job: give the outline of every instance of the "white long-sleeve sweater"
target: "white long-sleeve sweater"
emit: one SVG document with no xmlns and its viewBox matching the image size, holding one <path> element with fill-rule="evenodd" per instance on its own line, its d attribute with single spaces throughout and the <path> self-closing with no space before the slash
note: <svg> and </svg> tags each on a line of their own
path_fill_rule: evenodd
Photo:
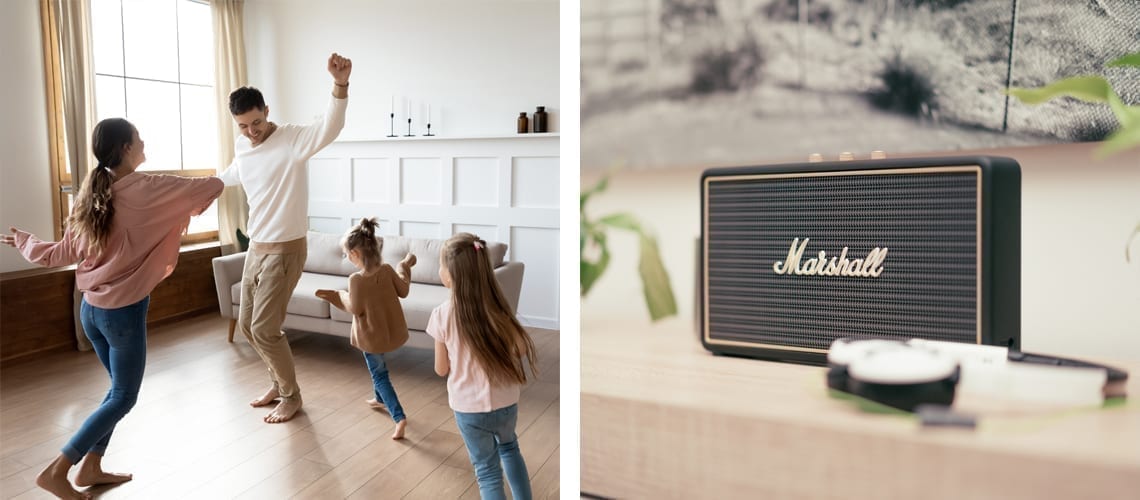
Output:
<svg viewBox="0 0 1140 500">
<path fill-rule="evenodd" d="M 333 97 L 323 118 L 307 126 L 280 124 L 276 131 L 263 142 L 255 147 L 246 136 L 239 136 L 235 143 L 235 157 L 229 167 L 218 176 L 228 185 L 242 185 L 249 203 L 248 229 L 250 240 L 261 243 L 280 243 L 306 237 L 309 186 L 306 166 L 308 159 L 336 139 L 344 125 L 347 100 Z"/>
</svg>

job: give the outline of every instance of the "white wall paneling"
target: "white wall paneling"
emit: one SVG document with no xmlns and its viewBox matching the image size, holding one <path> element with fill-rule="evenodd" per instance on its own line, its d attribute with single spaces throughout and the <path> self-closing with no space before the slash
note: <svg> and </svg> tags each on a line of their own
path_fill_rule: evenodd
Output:
<svg viewBox="0 0 1140 500">
<path fill-rule="evenodd" d="M 508 243 L 507 259 L 522 261 L 526 266 L 518 319 L 527 325 L 558 329 L 559 149 L 558 134 L 461 138 L 410 138 L 335 142 L 310 160 L 310 229 L 317 231 L 341 234 L 362 217 L 377 217 L 381 222 L 380 233 L 420 238 L 446 238 L 458 232 L 472 232 L 487 240 Z"/>
<path fill-rule="evenodd" d="M 510 244 L 512 249 L 512 258 L 525 262 L 527 266 L 523 286 L 524 292 L 520 299 L 519 310 L 540 312 L 557 311 L 558 306 L 559 260 L 558 229 L 517 226 L 511 228 Z M 530 294 L 525 291 L 534 288 L 539 284 L 552 283 L 554 294 Z M 540 321 L 556 321 L 557 318 L 538 317 L 533 319 Z"/>
<path fill-rule="evenodd" d="M 352 160 L 352 176 L 351 185 L 353 192 L 353 201 L 358 202 L 387 204 L 392 202 L 393 194 L 390 187 L 394 185 L 393 181 L 396 177 L 396 173 L 392 171 L 391 163 L 388 158 L 359 158 Z"/>
<path fill-rule="evenodd" d="M 512 204 L 517 207 L 540 208 L 557 208 L 559 204 L 558 157 L 515 157 L 513 164 Z"/>
</svg>

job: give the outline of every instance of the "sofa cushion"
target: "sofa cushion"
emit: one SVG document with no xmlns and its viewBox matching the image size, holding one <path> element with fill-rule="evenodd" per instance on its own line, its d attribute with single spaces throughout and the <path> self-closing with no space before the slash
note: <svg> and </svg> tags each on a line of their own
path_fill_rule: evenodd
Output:
<svg viewBox="0 0 1140 500">
<path fill-rule="evenodd" d="M 322 318 L 330 318 L 330 306 L 327 302 L 316 297 L 315 292 L 319 289 L 346 290 L 348 286 L 348 277 L 341 275 L 333 275 L 307 272 L 303 272 L 290 300 L 287 309 L 287 313 Z"/>
<path fill-rule="evenodd" d="M 395 236 L 385 236 L 382 249 L 382 261 L 396 267 L 408 252 L 417 256 L 417 263 L 412 269 L 411 281 L 418 283 L 442 285 L 439 275 L 439 257 L 441 249 L 446 240 L 410 238 Z M 499 242 L 488 242 L 487 249 L 493 268 L 501 267 L 504 261 L 507 245 Z"/>
<path fill-rule="evenodd" d="M 345 256 L 340 243 L 342 235 L 314 232 L 310 231 L 307 235 L 307 256 L 303 271 L 323 274 L 348 276 L 357 270 Z"/>
<path fill-rule="evenodd" d="M 440 285 L 431 285 L 416 283 L 412 283 L 407 298 L 401 300 L 407 324 L 410 330 L 425 331 L 431 313 L 435 308 L 450 299 L 450 290 Z"/>
<path fill-rule="evenodd" d="M 382 261 L 396 267 L 408 252 L 417 256 L 417 263 L 412 269 L 412 274 L 411 278 L 413 282 L 434 284 L 438 285 L 442 284 L 438 275 L 440 250 L 445 240 L 410 238 L 395 236 L 383 236 Z"/>
</svg>

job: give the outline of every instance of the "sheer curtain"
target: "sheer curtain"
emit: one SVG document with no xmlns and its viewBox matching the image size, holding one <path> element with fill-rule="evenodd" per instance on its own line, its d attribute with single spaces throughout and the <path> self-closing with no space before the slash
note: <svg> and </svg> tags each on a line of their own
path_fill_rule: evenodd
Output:
<svg viewBox="0 0 1140 500">
<path fill-rule="evenodd" d="M 222 170 L 228 167 L 233 158 L 234 140 L 238 132 L 228 108 L 228 95 L 232 90 L 246 84 L 247 72 L 243 31 L 243 14 L 244 0 L 210 0 L 213 19 L 215 55 L 215 90 L 217 106 L 219 164 Z M 219 236 L 223 255 L 239 251 L 235 230 L 241 229 L 247 234 L 248 205 L 245 194 L 239 186 L 226 188 L 218 200 Z"/>
<path fill-rule="evenodd" d="M 62 147 L 72 178 L 72 194 L 76 194 L 87 175 L 91 162 L 89 138 L 95 124 L 94 68 L 91 41 L 91 21 L 88 1 L 45 0 L 41 5 L 49 26 L 54 26 L 56 30 L 48 35 L 55 39 L 58 48 L 63 137 Z M 91 350 L 92 346 L 83 331 L 79 318 L 81 293 L 75 289 L 75 335 L 80 350 Z M 45 46 L 45 50 L 52 50 L 50 46 Z"/>
</svg>

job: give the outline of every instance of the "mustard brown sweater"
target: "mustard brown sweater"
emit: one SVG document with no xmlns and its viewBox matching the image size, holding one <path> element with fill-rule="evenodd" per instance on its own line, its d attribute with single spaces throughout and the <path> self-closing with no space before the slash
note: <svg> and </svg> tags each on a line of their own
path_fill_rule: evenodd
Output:
<svg viewBox="0 0 1140 500">
<path fill-rule="evenodd" d="M 370 274 L 366 274 L 362 271 L 354 273 L 349 277 L 349 290 L 339 292 L 329 300 L 330 304 L 353 315 L 350 341 L 353 346 L 363 351 L 373 353 L 388 353 L 400 347 L 409 339 L 408 329 L 399 298 L 407 297 L 409 290 L 410 276 L 401 276 L 389 264 L 382 264 L 378 270 Z"/>
</svg>

